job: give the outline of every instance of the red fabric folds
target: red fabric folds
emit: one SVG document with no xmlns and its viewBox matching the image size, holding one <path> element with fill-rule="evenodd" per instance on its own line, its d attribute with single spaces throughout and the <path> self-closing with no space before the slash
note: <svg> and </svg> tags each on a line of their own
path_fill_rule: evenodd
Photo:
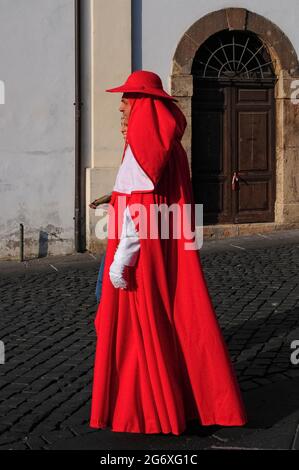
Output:
<svg viewBox="0 0 299 470">
<path fill-rule="evenodd" d="M 143 96 L 139 94 L 139 98 L 129 98 L 131 106 L 130 118 L 128 123 L 127 140 L 130 145 L 135 158 L 156 187 L 156 186 L 169 159 L 176 138 L 180 139 L 184 132 L 186 125 L 186 120 L 183 114 L 175 104 L 170 101 L 166 102 L 161 99 Z"/>
<path fill-rule="evenodd" d="M 127 268 L 128 290 L 115 289 L 109 279 L 109 269 L 119 242 L 121 229 L 116 222 L 127 205 L 139 231 L 141 220 L 149 219 L 152 204 L 169 206 L 174 203 L 182 210 L 185 203 L 194 206 L 188 161 L 180 141 L 186 126 L 185 117 L 174 103 L 151 98 L 139 98 L 133 103 L 128 130 L 128 141 L 138 162 L 154 183 L 155 189 L 149 192 L 134 192 L 130 195 L 113 192 L 109 210 L 108 241 L 103 280 L 102 297 L 96 313 L 95 326 L 97 337 L 90 423 L 91 428 L 110 427 L 114 431 L 145 433 L 167 433 L 180 434 L 185 430 L 188 419 L 198 419 L 202 425 L 218 424 L 228 426 L 237 426 L 245 424 L 247 420 L 245 409 L 236 377 L 215 313 L 204 276 L 198 251 L 185 249 L 186 237 L 174 238 L 174 225 L 170 224 L 170 236 L 166 239 L 161 238 L 161 223 L 157 222 L 158 239 L 140 238 L 141 246 L 136 266 Z M 141 204 L 146 210 L 142 219 L 135 212 L 136 204 Z M 190 227 L 194 230 L 194 217 Z M 117 231 L 113 239 L 114 226 Z"/>
</svg>

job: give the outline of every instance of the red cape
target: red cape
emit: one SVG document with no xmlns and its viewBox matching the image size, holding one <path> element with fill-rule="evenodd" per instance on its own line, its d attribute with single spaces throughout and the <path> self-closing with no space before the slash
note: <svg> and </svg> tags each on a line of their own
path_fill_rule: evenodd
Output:
<svg viewBox="0 0 299 470">
<path fill-rule="evenodd" d="M 119 242 L 121 227 L 116 227 L 116 238 L 111 237 L 112 217 L 118 220 L 120 207 L 118 195 L 122 195 L 130 209 L 133 220 L 137 220 L 132 209 L 134 203 L 143 204 L 148 210 L 151 204 L 194 204 L 187 157 L 180 141 L 186 126 L 186 119 L 174 103 L 146 97 L 134 101 L 129 120 L 128 141 L 136 159 L 153 182 L 155 187 L 153 191 L 139 191 L 126 195 L 113 191 L 109 210 L 108 241 L 103 278 L 102 296 L 96 313 L 95 324 L 97 335 L 90 424 L 92 428 L 110 427 L 114 431 L 145 433 L 166 433 L 181 434 L 185 429 L 187 420 L 197 418 L 202 425 L 214 424 L 236 426 L 246 424 L 247 418 L 236 376 L 212 303 L 204 276 L 198 251 L 184 249 L 185 238 L 154 239 L 140 238 L 140 250 L 136 266 L 127 268 L 129 287 L 125 290 L 114 288 L 109 277 L 109 269 Z M 191 225 L 194 230 L 194 217 Z"/>
</svg>

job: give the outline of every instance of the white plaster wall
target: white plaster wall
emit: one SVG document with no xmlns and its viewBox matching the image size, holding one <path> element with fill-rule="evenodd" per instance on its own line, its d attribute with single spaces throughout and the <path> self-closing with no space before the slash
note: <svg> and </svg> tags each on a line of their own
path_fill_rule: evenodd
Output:
<svg viewBox="0 0 299 470">
<path fill-rule="evenodd" d="M 0 0 L 0 79 L 5 83 L 5 104 L 0 104 L 0 258 L 11 258 L 18 255 L 18 247 L 19 223 L 25 223 L 25 257 L 50 254 L 63 254 L 72 252 L 74 243 L 74 142 L 74 34 L 74 0 Z"/>
<path fill-rule="evenodd" d="M 121 162 L 124 144 L 123 138 L 120 132 L 120 121 L 121 115 L 119 108 L 122 93 L 108 93 L 105 90 L 122 84 L 132 71 L 131 52 L 131 0 L 90 0 L 90 37 L 91 70 L 90 95 L 86 84 L 84 100 L 90 101 L 91 118 L 89 127 L 84 124 L 83 139 L 87 142 L 90 138 L 90 150 L 89 167 L 86 165 L 86 231 L 87 249 L 101 252 L 103 241 L 95 237 L 95 227 L 100 218 L 88 205 L 94 199 L 112 191 L 118 168 Z M 88 38 L 84 39 L 87 45 Z"/>
<path fill-rule="evenodd" d="M 245 8 L 267 18 L 278 26 L 288 37 L 299 55 L 299 31 L 298 27 L 299 9 L 299 0 L 288 0 L 284 2 L 280 0 L 244 0 L 240 1 L 230 0 L 133 0 L 134 35 L 133 54 L 133 64 L 134 70 L 138 69 L 151 70 L 159 74 L 163 82 L 164 88 L 170 92 L 169 79 L 171 71 L 171 66 L 176 47 L 185 31 L 196 21 L 210 12 L 229 7 Z"/>
<path fill-rule="evenodd" d="M 92 57 L 91 61 L 92 75 L 91 91 L 92 95 L 92 120 L 91 124 L 92 134 L 92 167 L 116 167 L 120 164 L 123 141 L 120 131 L 120 120 L 121 114 L 118 110 L 122 93 L 110 93 L 105 90 L 122 84 L 131 72 L 131 0 L 92 0 L 92 8 L 91 12 L 92 18 L 91 30 L 92 38 Z"/>
</svg>

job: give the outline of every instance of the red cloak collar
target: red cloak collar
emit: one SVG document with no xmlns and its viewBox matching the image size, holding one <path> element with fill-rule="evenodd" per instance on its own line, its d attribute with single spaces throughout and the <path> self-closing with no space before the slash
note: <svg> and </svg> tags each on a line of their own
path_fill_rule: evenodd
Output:
<svg viewBox="0 0 299 470">
<path fill-rule="evenodd" d="M 143 170 L 151 180 L 155 188 L 169 159 L 173 145 L 176 139 L 181 140 L 187 124 L 185 116 L 174 102 L 153 97 L 144 96 L 138 92 L 137 97 L 129 97 L 131 108 L 128 124 L 127 137 L 125 148 L 129 144 L 136 159 Z"/>
</svg>

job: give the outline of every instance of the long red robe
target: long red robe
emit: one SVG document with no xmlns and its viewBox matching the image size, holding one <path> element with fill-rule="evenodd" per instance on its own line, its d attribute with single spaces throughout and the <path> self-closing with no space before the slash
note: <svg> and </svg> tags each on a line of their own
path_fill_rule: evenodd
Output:
<svg viewBox="0 0 299 470">
<path fill-rule="evenodd" d="M 145 125 L 138 130 L 140 138 L 135 139 L 139 112 L 153 116 L 159 108 L 161 101 L 145 98 L 135 109 L 132 120 L 130 115 L 128 139 L 134 155 L 155 186 L 153 191 L 137 191 L 129 195 L 113 191 L 109 209 L 108 239 L 103 280 L 102 295 L 95 318 L 97 338 L 91 408 L 90 427 L 95 428 L 110 427 L 112 431 L 147 433 L 166 433 L 181 434 L 186 428 L 187 420 L 198 419 L 203 426 L 214 424 L 236 426 L 246 424 L 247 418 L 236 376 L 212 303 L 204 276 L 198 251 L 184 249 L 185 238 L 154 239 L 140 238 L 140 250 L 136 266 L 127 268 L 128 289 L 115 289 L 109 278 L 109 269 L 119 242 L 121 230 L 116 221 L 119 216 L 119 196 L 125 199 L 125 205 L 143 204 L 148 210 L 151 204 L 194 204 L 187 157 L 180 141 L 187 123 L 177 109 L 161 107 L 165 113 L 162 123 L 168 123 L 160 153 L 152 165 L 149 159 L 162 140 L 160 134 L 156 140 Z M 152 146 L 143 134 L 143 128 L 151 134 Z M 176 125 L 168 113 L 169 109 L 175 114 Z M 112 227 L 116 229 L 115 238 L 109 232 Z M 136 220 L 136 214 L 132 211 L 132 219 Z M 194 230 L 194 218 L 190 226 Z M 140 228 L 136 221 L 136 229 Z"/>
</svg>

